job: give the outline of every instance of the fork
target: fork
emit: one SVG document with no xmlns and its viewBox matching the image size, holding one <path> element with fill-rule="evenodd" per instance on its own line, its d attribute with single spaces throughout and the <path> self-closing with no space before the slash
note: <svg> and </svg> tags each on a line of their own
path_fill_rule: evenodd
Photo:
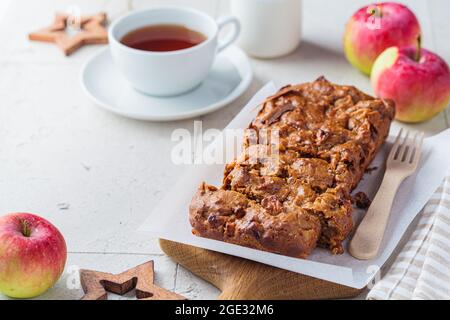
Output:
<svg viewBox="0 0 450 320">
<path fill-rule="evenodd" d="M 417 132 L 411 140 L 409 136 L 408 130 L 403 138 L 403 130 L 400 130 L 393 145 L 386 162 L 386 171 L 383 180 L 377 193 L 372 203 L 350 242 L 349 247 L 350 254 L 356 258 L 362 260 L 366 260 L 374 258 L 378 253 L 389 218 L 392 205 L 398 188 L 403 180 L 414 173 L 417 167 L 420 157 L 424 134 Z"/>
</svg>

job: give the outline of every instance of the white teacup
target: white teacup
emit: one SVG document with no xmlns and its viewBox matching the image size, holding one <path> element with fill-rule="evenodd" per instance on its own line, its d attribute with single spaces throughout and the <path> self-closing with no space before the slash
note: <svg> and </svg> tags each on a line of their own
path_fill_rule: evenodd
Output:
<svg viewBox="0 0 450 320">
<path fill-rule="evenodd" d="M 112 24 L 109 30 L 110 49 L 114 62 L 135 89 L 146 94 L 158 96 L 171 96 L 181 94 L 195 88 L 206 78 L 211 68 L 216 55 L 235 41 L 240 31 L 240 24 L 236 18 L 229 16 L 220 18 L 216 21 L 206 14 L 193 9 L 178 7 L 159 7 L 141 11 L 133 12 L 119 19 Z M 175 51 L 157 52 L 140 50 L 129 47 L 121 43 L 121 39 L 129 32 L 149 25 L 160 25 L 167 24 L 181 25 L 205 35 L 206 40 L 190 48 Z M 220 31 L 228 24 L 234 25 L 233 31 L 219 41 L 218 37 Z"/>
</svg>

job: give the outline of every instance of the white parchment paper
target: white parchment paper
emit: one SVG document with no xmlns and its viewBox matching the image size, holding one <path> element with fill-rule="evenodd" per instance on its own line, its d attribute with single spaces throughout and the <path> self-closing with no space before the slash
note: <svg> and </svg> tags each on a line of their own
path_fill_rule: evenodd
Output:
<svg viewBox="0 0 450 320">
<path fill-rule="evenodd" d="M 408 226 L 419 212 L 443 180 L 443 175 L 450 167 L 450 128 L 438 135 L 425 139 L 421 161 L 415 174 L 404 181 L 400 187 L 393 205 L 390 219 L 378 257 L 368 261 L 361 261 L 354 258 L 347 253 L 340 255 L 332 255 L 326 249 L 317 248 L 307 260 L 289 257 L 261 251 L 223 242 L 193 236 L 188 219 L 188 210 L 189 204 L 199 184 L 204 181 L 220 187 L 224 168 L 224 164 L 206 165 L 194 165 L 152 211 L 138 231 L 144 232 L 150 236 L 166 239 L 249 259 L 295 272 L 356 288 L 362 288 L 368 284 L 392 253 Z M 384 163 L 391 146 L 392 136 L 384 145 L 371 165 L 379 168 L 366 174 L 355 192 L 364 191 L 372 200 L 381 182 L 384 172 Z M 231 122 L 225 129 L 246 128 L 256 115 L 258 110 L 257 106 L 268 96 L 275 93 L 276 89 L 273 83 L 269 83 L 261 89 Z M 360 221 L 361 211 L 355 209 L 354 220 L 356 224 Z"/>
</svg>

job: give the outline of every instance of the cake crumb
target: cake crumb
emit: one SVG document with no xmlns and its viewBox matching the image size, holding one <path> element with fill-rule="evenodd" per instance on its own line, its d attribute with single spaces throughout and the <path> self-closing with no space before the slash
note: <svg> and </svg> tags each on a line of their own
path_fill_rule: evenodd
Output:
<svg viewBox="0 0 450 320">
<path fill-rule="evenodd" d="M 357 192 L 353 197 L 352 199 L 354 204 L 356 204 L 357 207 L 361 209 L 366 209 L 371 205 L 371 201 L 368 197 L 364 192 Z"/>
</svg>

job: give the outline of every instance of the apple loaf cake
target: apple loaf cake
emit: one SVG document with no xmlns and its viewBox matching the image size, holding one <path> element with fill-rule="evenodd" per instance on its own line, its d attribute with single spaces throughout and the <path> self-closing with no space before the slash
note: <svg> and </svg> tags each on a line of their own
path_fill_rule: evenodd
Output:
<svg viewBox="0 0 450 320">
<path fill-rule="evenodd" d="M 351 86 L 335 85 L 321 77 L 313 82 L 285 87 L 262 103 L 259 113 L 246 131 L 242 154 L 225 168 L 223 183 L 220 189 L 202 182 L 192 200 L 189 210 L 189 219 L 195 235 L 295 257 L 306 258 L 316 246 L 328 248 L 333 254 L 343 253 L 342 243 L 352 229 L 352 205 L 350 193 L 358 184 L 368 166 L 387 137 L 394 114 L 393 101 L 376 99 Z"/>
</svg>

